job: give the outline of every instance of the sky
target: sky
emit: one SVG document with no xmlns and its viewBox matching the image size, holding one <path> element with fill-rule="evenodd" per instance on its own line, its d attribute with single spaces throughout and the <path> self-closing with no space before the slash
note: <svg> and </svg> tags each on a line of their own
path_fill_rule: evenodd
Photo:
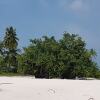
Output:
<svg viewBox="0 0 100 100">
<path fill-rule="evenodd" d="M 97 57 L 95 58 L 96 62 L 100 65 L 100 46 L 99 42 L 100 36 L 100 0 L 0 0 L 0 38 L 1 40 L 4 36 L 5 31 L 6 27 L 12 26 L 17 29 L 16 30 L 18 36 L 20 40 L 19 42 L 19 46 L 20 48 L 28 46 L 30 43 L 29 41 L 30 39 L 39 38 L 44 35 L 53 36 L 54 36 L 59 39 L 60 38 L 61 38 L 64 31 L 71 33 L 79 34 L 86 42 L 87 44 L 87 48 L 90 49 L 92 48 L 96 50 L 97 54 Z"/>
</svg>

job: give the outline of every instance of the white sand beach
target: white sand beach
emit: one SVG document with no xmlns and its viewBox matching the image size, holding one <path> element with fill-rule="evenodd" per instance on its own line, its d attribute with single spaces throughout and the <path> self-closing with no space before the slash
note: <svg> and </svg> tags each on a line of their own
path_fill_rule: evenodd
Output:
<svg viewBox="0 0 100 100">
<path fill-rule="evenodd" d="M 100 100 L 100 81 L 98 80 L 77 80 L 55 79 L 35 79 L 32 77 L 0 77 L 0 100 Z"/>
</svg>

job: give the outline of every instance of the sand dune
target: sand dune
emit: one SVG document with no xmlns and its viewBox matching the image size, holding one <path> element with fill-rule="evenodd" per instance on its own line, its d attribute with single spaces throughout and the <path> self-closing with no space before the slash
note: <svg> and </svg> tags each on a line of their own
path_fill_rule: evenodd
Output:
<svg viewBox="0 0 100 100">
<path fill-rule="evenodd" d="M 0 100 L 100 100 L 100 81 L 98 80 L 69 80 L 51 79 L 35 79 L 32 77 L 0 77 Z"/>
</svg>

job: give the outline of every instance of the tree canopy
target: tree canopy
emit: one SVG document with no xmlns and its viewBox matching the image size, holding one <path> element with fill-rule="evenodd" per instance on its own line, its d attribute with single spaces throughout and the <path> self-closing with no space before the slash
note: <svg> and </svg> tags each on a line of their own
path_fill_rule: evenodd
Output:
<svg viewBox="0 0 100 100">
<path fill-rule="evenodd" d="M 23 62 L 22 61 L 18 64 L 22 67 L 24 73 L 27 74 L 33 74 L 37 77 L 42 78 L 75 78 L 76 76 L 81 77 L 98 77 L 97 73 L 99 70 L 97 65 L 92 59 L 95 55 L 96 57 L 96 52 L 92 49 L 88 50 L 87 48 L 86 50 L 86 45 L 85 41 L 81 40 L 83 39 L 77 35 L 73 34 L 70 34 L 65 32 L 62 39 L 61 39 L 57 41 L 54 36 L 50 37 L 44 36 L 40 39 L 36 39 L 30 40 L 31 44 L 28 47 L 24 48 L 24 52 L 21 56 L 21 60 L 22 58 Z M 24 61 L 25 63 L 24 65 L 23 63 Z"/>
<path fill-rule="evenodd" d="M 6 63 L 4 65 L 6 66 L 4 66 L 7 72 L 8 71 L 9 72 L 10 71 L 9 68 L 10 70 L 12 66 L 12 69 L 15 69 L 11 71 L 17 72 L 17 61 L 18 63 L 17 58 L 17 51 L 18 41 L 19 39 L 17 37 L 16 31 L 12 26 L 7 28 L 6 29 L 4 38 L 2 42 L 3 47 L 2 45 L 3 50 L 2 54 L 3 52 L 3 60 L 4 58 L 3 62 Z"/>
<path fill-rule="evenodd" d="M 30 41 L 30 45 L 27 47 L 23 48 L 23 53 L 19 54 L 18 53 L 18 40 L 19 40 L 17 36 L 16 31 L 13 27 L 8 27 L 7 29 L 6 27 L 5 35 L 3 41 L 0 42 L 0 54 L 1 52 L 0 61 L 0 72 L 6 72 L 6 73 L 10 72 L 26 75 L 35 75 L 35 77 L 40 78 L 67 78 L 72 79 L 76 77 L 94 77 L 99 78 L 100 76 L 100 72 L 99 68 L 97 64 L 93 59 L 96 55 L 96 51 L 93 49 L 87 49 L 86 46 L 86 42 L 78 35 L 65 32 L 64 33 L 62 38 L 58 40 L 57 41 L 53 35 L 52 37 L 44 36 L 39 39 L 40 38 L 31 39 Z"/>
</svg>

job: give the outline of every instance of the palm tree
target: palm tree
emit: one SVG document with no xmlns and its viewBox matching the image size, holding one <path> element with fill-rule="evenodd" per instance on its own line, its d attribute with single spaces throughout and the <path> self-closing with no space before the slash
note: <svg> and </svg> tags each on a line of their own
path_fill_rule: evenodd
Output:
<svg viewBox="0 0 100 100">
<path fill-rule="evenodd" d="M 17 37 L 16 31 L 12 26 L 7 28 L 6 29 L 5 35 L 3 43 L 5 50 L 5 62 L 7 63 L 7 67 L 10 68 L 12 66 L 16 67 L 17 66 L 13 64 L 16 64 L 17 60 L 16 58 L 17 54 L 17 50 L 18 42 L 19 39 Z"/>
<path fill-rule="evenodd" d="M 4 42 L 4 47 L 8 50 L 16 49 L 18 45 L 18 40 L 19 40 L 16 36 L 16 29 L 12 28 L 14 27 L 8 27 L 10 28 L 6 28 L 5 36 L 4 39 L 3 44 Z"/>
</svg>

